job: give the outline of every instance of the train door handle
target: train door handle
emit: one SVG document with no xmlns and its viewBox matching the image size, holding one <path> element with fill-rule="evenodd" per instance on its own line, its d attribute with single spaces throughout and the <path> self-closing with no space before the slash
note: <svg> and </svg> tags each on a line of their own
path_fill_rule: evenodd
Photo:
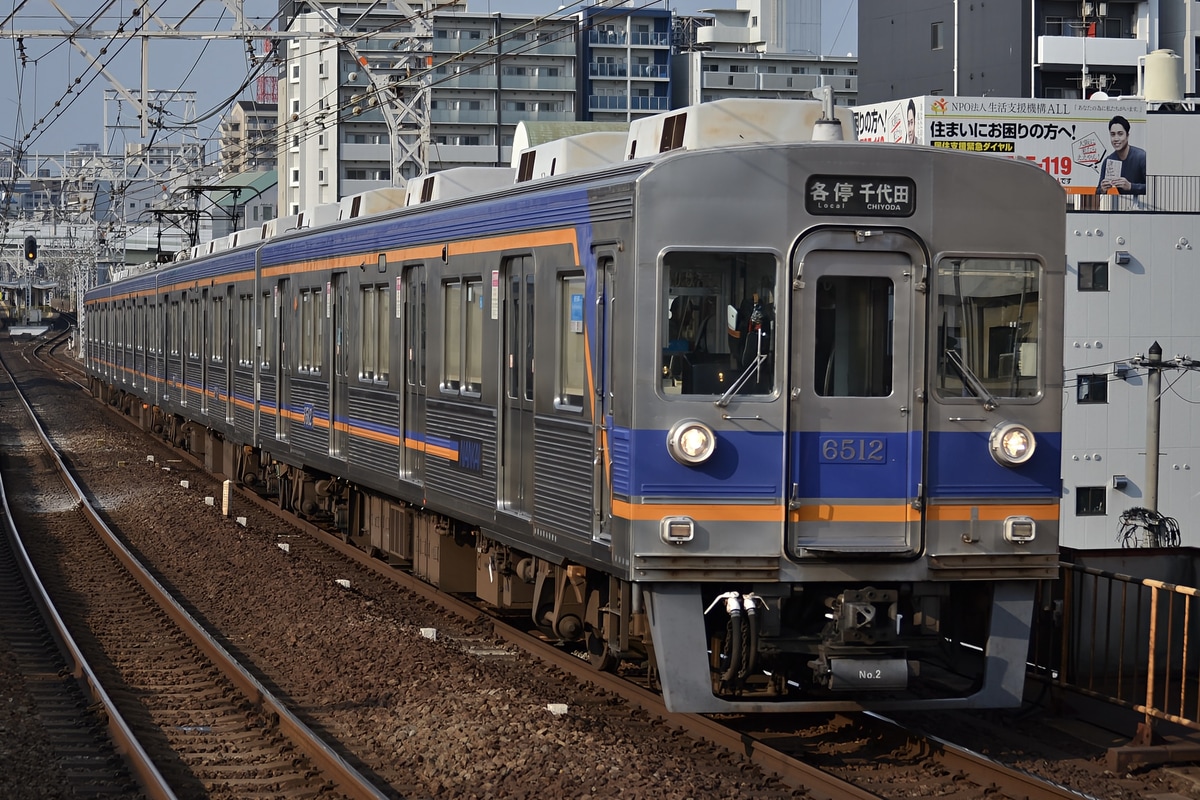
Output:
<svg viewBox="0 0 1200 800">
<path fill-rule="evenodd" d="M 910 410 L 908 406 L 901 406 L 899 410 L 902 417 L 908 414 Z"/>
</svg>

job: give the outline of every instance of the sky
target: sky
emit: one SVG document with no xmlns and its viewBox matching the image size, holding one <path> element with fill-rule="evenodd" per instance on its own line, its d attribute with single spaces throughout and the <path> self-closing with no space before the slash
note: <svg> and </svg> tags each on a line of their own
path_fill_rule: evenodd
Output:
<svg viewBox="0 0 1200 800">
<path fill-rule="evenodd" d="M 82 143 L 94 143 L 111 153 L 123 150 L 124 142 L 142 141 L 139 123 L 128 103 L 105 102 L 105 91 L 117 88 L 94 68 L 89 57 L 70 45 L 64 36 L 46 37 L 0 38 L 0 140 L 0 144 L 19 144 L 29 153 L 54 158 Z M 253 99 L 253 84 L 241 91 L 251 67 L 246 45 L 236 40 L 154 39 L 149 43 L 149 87 L 161 90 L 187 89 L 195 92 L 194 113 L 200 139 L 216 138 L 220 119 L 232 99 Z M 73 18 L 69 21 L 59 14 L 49 0 L 0 1 L 0 31 L 16 33 L 35 31 L 68 31 L 85 20 L 85 9 L 94 4 L 64 3 Z M 113 40 L 79 38 L 78 43 L 123 87 L 132 91 L 141 86 L 139 42 L 128 38 Z M 822 53 L 844 55 L 857 52 L 857 0 L 822 0 Z M 180 28 L 189 31 L 228 30 L 232 25 L 231 14 L 219 0 L 151 0 L 163 20 L 174 23 L 194 8 L 198 9 Z M 549 14 L 573 0 L 467 0 L 470 11 Z M 736 0 L 642 0 L 684 15 L 700 13 L 705 8 L 736 7 Z M 259 26 L 265 25 L 278 6 L 277 0 L 244 0 L 245 13 Z M 93 21 L 93 30 L 114 31 L 121 23 L 117 13 L 130 14 L 133 4 L 115 2 L 113 15 Z M 165 119 L 178 120 L 185 109 L 180 102 L 168 104 Z M 105 140 L 105 112 L 110 126 L 123 126 Z M 11 18 L 13 6 L 20 10 Z"/>
</svg>

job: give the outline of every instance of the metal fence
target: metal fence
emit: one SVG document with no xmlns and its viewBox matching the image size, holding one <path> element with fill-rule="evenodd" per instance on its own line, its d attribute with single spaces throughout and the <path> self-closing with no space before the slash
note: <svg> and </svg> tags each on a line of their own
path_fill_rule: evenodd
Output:
<svg viewBox="0 0 1200 800">
<path fill-rule="evenodd" d="M 1068 212 L 1120 211 L 1125 212 L 1193 213 L 1200 212 L 1200 176 L 1162 175 L 1149 175 L 1147 179 L 1145 194 L 1139 195 L 1078 194 L 1067 193 Z"/>
<path fill-rule="evenodd" d="M 1199 590 L 1149 578 L 1141 578 L 1063 562 L 1060 582 L 1043 585 L 1037 608 L 1041 611 L 1031 640 L 1029 669 L 1033 677 L 1128 707 L 1146 716 L 1135 743 L 1149 744 L 1155 720 L 1164 720 L 1200 730 L 1200 652 L 1192 652 L 1200 634 Z"/>
</svg>

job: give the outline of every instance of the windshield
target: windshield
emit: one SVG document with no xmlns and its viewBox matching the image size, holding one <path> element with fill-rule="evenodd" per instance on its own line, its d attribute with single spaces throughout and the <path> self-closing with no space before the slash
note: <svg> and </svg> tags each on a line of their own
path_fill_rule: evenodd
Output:
<svg viewBox="0 0 1200 800">
<path fill-rule="evenodd" d="M 726 394 L 770 394 L 774 389 L 776 259 L 772 254 L 719 251 L 676 251 L 665 254 L 662 265 L 659 336 L 662 354 L 661 385 L 664 395 L 717 395 L 727 399 Z"/>
<path fill-rule="evenodd" d="M 1036 261 L 1025 259 L 954 258 L 941 261 L 937 267 L 938 319 L 936 354 L 938 369 L 936 388 L 940 398 L 971 397 L 990 405 L 1003 398 L 1029 398 L 1039 396 L 1042 389 L 1039 372 L 1039 292 L 1041 268 Z"/>
</svg>

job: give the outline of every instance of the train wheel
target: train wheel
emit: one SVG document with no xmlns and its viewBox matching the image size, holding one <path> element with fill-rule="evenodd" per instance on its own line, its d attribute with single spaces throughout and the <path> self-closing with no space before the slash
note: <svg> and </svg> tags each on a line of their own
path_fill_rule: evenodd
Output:
<svg viewBox="0 0 1200 800">
<path fill-rule="evenodd" d="M 608 646 L 608 616 L 605 612 L 609 604 L 607 587 L 602 582 L 598 585 L 594 582 L 588 591 L 587 604 L 585 615 L 585 641 L 591 665 L 600 671 L 614 672 L 620 660 L 614 656 Z"/>
<path fill-rule="evenodd" d="M 586 635 L 586 643 L 590 664 L 599 671 L 608 672 L 614 672 L 619 662 L 617 658 L 612 654 L 604 637 L 597 631 L 589 629 Z"/>
</svg>

